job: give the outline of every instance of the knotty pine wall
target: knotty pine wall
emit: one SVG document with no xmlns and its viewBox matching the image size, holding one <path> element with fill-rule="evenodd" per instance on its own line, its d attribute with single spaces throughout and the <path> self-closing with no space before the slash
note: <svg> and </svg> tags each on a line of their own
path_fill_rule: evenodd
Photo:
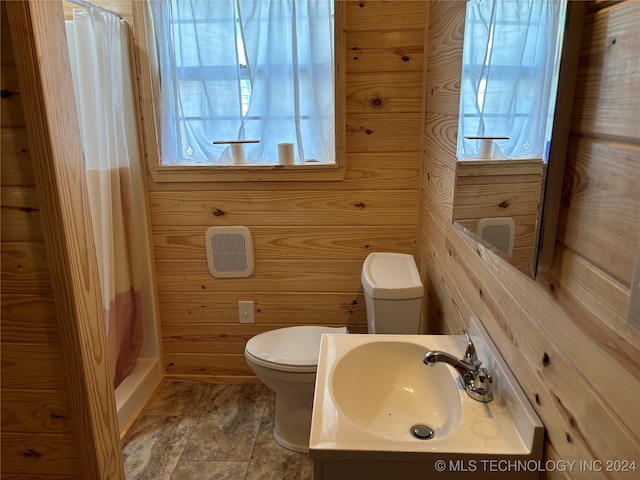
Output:
<svg viewBox="0 0 640 480">
<path fill-rule="evenodd" d="M 310 323 L 349 325 L 355 330 L 364 330 L 365 316 L 359 277 L 361 262 L 370 250 L 390 250 L 416 253 L 416 224 L 418 228 L 421 275 L 427 287 L 427 319 L 430 332 L 459 334 L 471 315 L 480 316 L 547 428 L 547 459 L 639 459 L 637 403 L 639 396 L 639 333 L 625 322 L 631 267 L 640 242 L 638 183 L 640 177 L 637 81 L 639 2 L 593 4 L 586 21 L 556 257 L 553 270 L 532 281 L 452 227 L 458 92 L 465 2 L 349 2 L 347 21 L 347 90 L 348 172 L 343 183 L 195 185 L 185 184 L 150 184 L 167 373 L 204 379 L 250 378 L 241 353 L 246 339 L 254 333 L 279 326 Z M 21 111 L 15 96 L 2 99 L 2 477 L 16 470 L 44 478 L 44 461 L 23 454 L 35 445 L 47 445 L 46 470 L 68 472 L 59 478 L 79 478 L 67 390 L 60 374 L 61 356 L 43 250 L 32 171 L 24 165 L 29 157 Z M 204 260 L 204 230 L 215 224 L 245 224 L 253 231 L 256 243 L 256 274 L 253 279 L 217 281 L 207 275 Z M 2 89 L 13 91 L 16 86 L 4 15 L 2 3 Z M 256 326 L 238 326 L 236 300 L 256 300 Z M 606 474 L 552 472 L 548 478 L 607 478 Z M 38 359 L 38 369 L 16 370 L 17 361 L 28 353 L 29 360 Z M 421 155 L 423 95 L 427 108 L 424 130 L 425 155 Z M 123 13 L 125 0 L 104 5 Z M 426 64 L 423 59 L 426 24 L 429 28 Z M 427 84 L 423 85 L 422 67 L 428 69 Z M 26 375 L 43 375 L 26 384 Z M 419 189 L 423 191 L 420 211 L 417 206 Z M 221 216 L 211 215 L 214 208 L 226 213 Z M 10 407 L 20 401 L 25 410 Z"/>
<path fill-rule="evenodd" d="M 13 478 L 19 474 L 29 473 L 41 479 L 50 472 L 67 474 L 67 478 L 80 478 L 80 465 L 76 443 L 76 429 L 72 412 L 64 360 L 45 248 L 40 213 L 15 62 L 5 5 L 2 1 L 2 68 L 1 87 L 3 91 L 1 117 L 2 217 L 0 250 L 2 255 L 2 340 L 0 347 L 2 354 L 2 478 Z"/>
<path fill-rule="evenodd" d="M 313 324 L 349 327 L 354 332 L 366 332 L 366 316 L 360 276 L 363 261 L 371 251 L 391 251 L 416 254 L 424 95 L 424 47 L 428 2 L 346 1 L 346 127 L 347 171 L 343 182 L 156 183 L 148 179 L 166 373 L 171 376 L 193 377 L 203 381 L 256 381 L 243 356 L 245 342 L 255 334 L 279 327 Z M 247 279 L 215 279 L 207 271 L 203 238 L 208 227 L 218 225 L 246 225 L 253 234 L 255 251 L 255 273 Z M 255 301 L 255 325 L 239 325 L 238 316 L 239 300 Z"/>
<path fill-rule="evenodd" d="M 638 95 L 640 1 L 589 2 L 582 38 L 578 83 L 576 88 L 569 151 L 566 168 L 555 259 L 552 269 L 533 281 L 452 227 L 456 158 L 456 137 L 465 1 L 437 1 L 430 4 L 427 99 L 419 254 L 422 278 L 427 285 L 427 320 L 431 330 L 440 333 L 461 333 L 472 314 L 481 319 L 545 425 L 547 433 L 546 458 L 552 460 L 617 460 L 640 461 L 640 425 L 637 402 L 640 397 L 640 332 L 626 321 L 631 273 L 640 245 L 640 101 Z M 577 469 L 573 472 L 547 472 L 547 479 L 636 478 L 636 473 L 585 472 Z"/>
<path fill-rule="evenodd" d="M 65 479 L 80 478 L 79 453 L 76 444 L 76 426 L 72 408 L 45 247 L 42 223 L 32 164 L 20 87 L 18 79 L 5 2 L 1 2 L 1 88 L 3 93 L 1 101 L 1 244 L 1 351 L 2 363 L 1 478 L 24 478 L 18 474 L 31 474 L 33 479 L 45 478 L 50 473 L 63 474 Z"/>
<path fill-rule="evenodd" d="M 2 302 L 1 307 L 2 404 L 1 477 L 7 479 L 124 479 L 124 472 L 111 373 L 106 359 L 107 347 L 104 326 L 95 320 L 102 318 L 98 273 L 92 237 L 82 155 L 71 79 L 66 52 L 62 5 L 56 2 L 24 1 L 1 3 L 2 32 L 1 195 Z"/>
</svg>

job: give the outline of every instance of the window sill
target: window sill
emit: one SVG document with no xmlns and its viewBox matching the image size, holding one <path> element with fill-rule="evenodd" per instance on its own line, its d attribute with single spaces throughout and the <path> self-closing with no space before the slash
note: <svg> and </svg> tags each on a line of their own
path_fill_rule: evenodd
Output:
<svg viewBox="0 0 640 480">
<path fill-rule="evenodd" d="M 342 181 L 347 169 L 336 164 L 329 165 L 256 165 L 252 166 L 242 165 L 216 166 L 211 165 L 203 166 L 158 166 L 150 169 L 152 179 L 157 182 L 267 182 Z"/>
</svg>

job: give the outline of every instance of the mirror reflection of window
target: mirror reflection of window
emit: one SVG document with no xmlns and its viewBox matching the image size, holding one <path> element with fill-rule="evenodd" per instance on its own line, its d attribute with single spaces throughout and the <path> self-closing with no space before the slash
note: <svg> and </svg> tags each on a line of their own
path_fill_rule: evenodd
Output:
<svg viewBox="0 0 640 480">
<path fill-rule="evenodd" d="M 471 0 L 467 3 L 465 29 L 458 137 L 458 158 L 463 160 L 480 158 L 505 159 L 545 158 L 550 139 L 567 4 L 567 0 Z M 489 157 L 481 153 L 483 143 L 480 137 L 503 137 L 494 141 Z"/>
</svg>

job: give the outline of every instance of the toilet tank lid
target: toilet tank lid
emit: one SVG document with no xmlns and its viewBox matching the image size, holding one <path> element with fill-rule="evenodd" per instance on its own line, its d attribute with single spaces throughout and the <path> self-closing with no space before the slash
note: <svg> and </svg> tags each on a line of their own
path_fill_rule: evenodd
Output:
<svg viewBox="0 0 640 480">
<path fill-rule="evenodd" d="M 387 299 L 404 299 L 421 298 L 423 294 L 423 288 L 413 255 L 387 252 L 373 252 L 368 255 L 363 264 L 361 279 L 364 289 L 372 298 Z"/>
</svg>

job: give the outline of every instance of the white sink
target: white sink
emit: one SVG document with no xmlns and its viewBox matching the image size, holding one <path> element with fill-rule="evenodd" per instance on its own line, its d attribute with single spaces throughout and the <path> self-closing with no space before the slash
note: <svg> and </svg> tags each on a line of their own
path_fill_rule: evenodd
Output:
<svg viewBox="0 0 640 480">
<path fill-rule="evenodd" d="M 429 478 L 444 471 L 447 479 L 461 478 L 468 480 L 475 478 L 489 478 L 534 479 L 540 477 L 534 462 L 542 460 L 544 430 L 543 426 L 478 319 L 473 318 L 468 329 L 480 359 L 493 377 L 494 400 L 485 404 L 468 397 L 456 370 L 444 363 L 428 367 L 421 361 L 428 350 L 440 350 L 462 358 L 467 341 L 464 336 L 424 335 L 323 335 L 319 357 L 310 440 L 310 454 L 314 462 L 316 479 L 391 479 L 422 475 L 416 478 Z M 418 438 L 411 433 L 415 425 L 428 425 L 434 434 L 427 439 Z M 522 465 L 513 464 L 505 471 L 494 471 L 499 460 L 520 461 Z"/>
<path fill-rule="evenodd" d="M 448 368 L 428 368 L 420 361 L 426 351 L 423 345 L 405 341 L 398 341 L 392 336 L 390 340 L 363 343 L 346 352 L 335 365 L 328 389 L 339 411 L 359 428 L 375 436 L 398 441 L 407 440 L 413 442 L 409 427 L 417 424 L 428 425 L 438 437 L 445 436 L 457 428 L 460 421 L 462 409 L 462 399 L 459 393 L 455 372 Z"/>
</svg>

